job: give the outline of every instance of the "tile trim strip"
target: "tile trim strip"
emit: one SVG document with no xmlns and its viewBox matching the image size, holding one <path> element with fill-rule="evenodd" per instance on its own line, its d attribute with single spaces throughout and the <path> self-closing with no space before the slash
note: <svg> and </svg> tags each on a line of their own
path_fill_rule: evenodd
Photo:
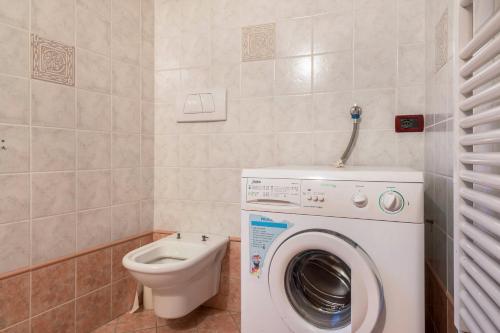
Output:
<svg viewBox="0 0 500 333">
<path fill-rule="evenodd" d="M 126 238 L 111 242 L 95 247 L 85 250 L 77 252 L 74 254 L 62 257 L 55 259 L 39 264 L 31 266 L 0 274 L 0 280 L 6 279 L 15 276 L 30 272 L 49 266 L 68 260 L 80 257 L 90 253 L 96 252 L 104 249 L 112 247 L 116 245 L 147 236 L 151 235 L 155 232 L 151 231 L 149 232 L 143 233 Z"/>
<path fill-rule="evenodd" d="M 99 251 L 103 249 L 109 248 L 122 243 L 137 239 L 157 233 L 162 234 L 171 234 L 175 231 L 161 230 L 154 230 L 149 232 L 143 233 L 116 241 L 107 243 L 102 245 L 85 250 L 77 252 L 72 255 L 62 257 L 39 264 L 31 266 L 0 274 L 0 280 L 6 279 L 11 277 L 30 272 L 52 265 L 71 259 L 77 258 L 85 255 L 91 253 Z M 232 242 L 241 242 L 241 237 L 236 237 L 230 236 L 229 239 Z"/>
</svg>

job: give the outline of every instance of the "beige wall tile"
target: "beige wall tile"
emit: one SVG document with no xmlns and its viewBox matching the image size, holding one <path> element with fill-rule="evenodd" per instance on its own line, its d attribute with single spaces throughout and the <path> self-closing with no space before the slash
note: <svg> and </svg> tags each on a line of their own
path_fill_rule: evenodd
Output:
<svg viewBox="0 0 500 333">
<path fill-rule="evenodd" d="M 6 0 L 0 0 L 0 21 L 8 24 L 16 26 L 20 28 L 27 29 L 29 22 L 29 0 L 20 0 L 16 1 Z"/>
<path fill-rule="evenodd" d="M 75 131 L 37 127 L 33 127 L 32 130 L 31 144 L 32 148 L 32 171 L 52 171 L 75 170 L 75 158 L 76 154 L 75 149 Z"/>
<path fill-rule="evenodd" d="M 139 100 L 125 98 L 123 97 L 114 96 L 112 109 L 113 113 L 113 131 L 120 132 L 138 133 L 140 130 L 140 124 L 141 110 Z"/>
<path fill-rule="evenodd" d="M 151 168 L 147 167 L 149 168 L 141 168 L 141 199 L 153 199 L 154 197 L 155 179 L 155 168 L 151 167 Z"/>
<path fill-rule="evenodd" d="M 0 175 L 0 187 L 3 189 L 0 192 L 0 223 L 4 223 L 24 220 L 29 218 L 30 195 L 29 184 L 29 176 L 26 174 L 17 174 L 15 175 Z"/>
<path fill-rule="evenodd" d="M 76 195 L 75 190 L 75 174 L 72 172 L 59 172 L 55 173 L 36 173 L 32 175 L 32 217 L 40 217 L 71 212 L 75 210 L 75 199 Z"/>
<path fill-rule="evenodd" d="M 352 52 L 340 52 L 336 53 L 313 56 L 313 92 L 319 92 L 334 91 L 347 90 L 352 88 L 353 81 L 352 62 Z"/>
<path fill-rule="evenodd" d="M 418 84 L 423 84 L 425 81 L 425 45 L 422 43 L 418 44 L 399 46 L 398 57 L 398 85 L 403 86 Z"/>
<path fill-rule="evenodd" d="M 142 135 L 141 138 L 141 166 L 146 167 L 150 167 L 154 166 L 154 155 L 155 149 L 154 140 L 154 136 L 148 135 Z"/>
<path fill-rule="evenodd" d="M 93 130 L 107 131 L 111 129 L 111 98 L 109 95 L 78 89 L 77 92 L 77 123 L 78 129 Z"/>
<path fill-rule="evenodd" d="M 155 132 L 155 105 L 152 103 L 147 102 L 143 102 L 141 108 L 141 130 L 142 134 L 154 134 Z"/>
<path fill-rule="evenodd" d="M 75 214 L 70 214 L 33 220 L 32 225 L 32 263 L 35 264 L 45 262 L 49 260 L 64 256 L 73 254 L 76 250 L 76 218 Z"/>
<path fill-rule="evenodd" d="M 105 170 L 103 171 L 82 171 L 78 173 L 78 192 L 77 197 L 78 209 L 82 210 L 103 207 L 111 205 L 111 174 L 110 170 Z"/>
<path fill-rule="evenodd" d="M 355 88 L 361 89 L 366 88 L 381 88 L 394 87 L 396 82 L 396 53 L 394 49 L 389 47 L 389 48 L 370 49 L 360 50 L 355 50 L 354 55 L 354 82 Z M 378 66 L 374 66 L 375 62 Z"/>
<path fill-rule="evenodd" d="M 400 23 L 398 26 L 398 38 L 400 43 L 419 43 L 425 41 L 425 1 L 421 0 L 414 1 L 400 1 L 398 8 L 398 20 Z"/>
<path fill-rule="evenodd" d="M 208 228 L 211 232 L 224 235 L 240 235 L 240 223 L 241 213 L 239 204 L 235 204 L 219 202 L 214 202 L 212 209 L 212 219 L 210 220 L 214 222 L 209 224 Z"/>
<path fill-rule="evenodd" d="M 84 131 L 78 131 L 78 169 L 104 169 L 110 167 L 111 141 L 111 137 L 108 133 Z"/>
<path fill-rule="evenodd" d="M 218 134 L 210 136 L 209 151 L 209 165 L 212 167 L 217 167 L 234 168 L 240 166 L 240 139 L 238 135 L 228 134 Z"/>
<path fill-rule="evenodd" d="M 396 113 L 395 96 L 395 89 L 375 89 L 373 90 L 366 90 L 354 91 L 353 100 L 358 104 L 363 106 L 363 118 L 361 128 L 364 129 L 385 129 L 389 130 L 394 128 L 394 117 Z M 348 127 L 344 127 L 346 130 Z"/>
<path fill-rule="evenodd" d="M 343 92 L 314 94 L 313 99 L 313 122 L 314 122 L 313 126 L 315 130 L 335 130 L 339 131 L 344 130 L 348 130 L 351 126 L 352 121 L 349 113 L 348 112 L 354 102 L 351 91 L 347 91 Z"/>
<path fill-rule="evenodd" d="M 343 51 L 352 50 L 353 44 L 353 35 L 354 31 L 353 26 L 353 11 L 345 11 L 343 12 L 336 12 L 319 16 L 313 17 L 313 52 L 316 53 L 336 52 Z"/>
<path fill-rule="evenodd" d="M 0 125 L 0 147 L 6 147 L 0 149 L 0 155 L 2 158 L 0 161 L 0 173 L 19 172 L 23 172 L 28 171 L 29 165 L 29 127 L 17 126 Z"/>
<path fill-rule="evenodd" d="M 28 76 L 28 69 L 29 63 L 28 59 L 29 37 L 27 31 L 20 30 L 4 25 L 0 25 L 0 39 L 2 42 L 0 45 L 0 73 L 8 74 L 26 77 Z"/>
<path fill-rule="evenodd" d="M 45 82 L 37 80 L 33 80 L 31 86 L 31 120 L 33 125 L 49 126 L 70 128 L 74 128 L 75 124 L 75 89 L 64 85 Z"/>
<path fill-rule="evenodd" d="M 33 0 L 31 4 L 31 27 L 32 31 L 44 37 L 71 45 L 74 45 L 74 31 L 75 27 L 74 16 L 74 1 L 58 0 Z"/>
<path fill-rule="evenodd" d="M 121 96 L 135 99 L 139 99 L 139 86 L 140 82 L 139 73 L 139 68 L 135 66 L 115 61 L 113 61 L 112 68 L 112 72 L 113 94 Z"/>
<path fill-rule="evenodd" d="M 273 119 L 274 130 L 279 132 L 284 131 L 290 132 L 291 131 L 303 131 L 312 130 L 312 95 L 298 95 L 294 96 L 278 96 L 274 98 Z"/>
<path fill-rule="evenodd" d="M 373 1 L 373 5 L 358 7 L 355 13 L 355 22 L 354 45 L 355 49 L 362 49 L 377 48 L 395 45 L 397 41 L 397 20 L 396 5 L 394 1 L 391 5 L 385 4 L 379 1 Z"/>
<path fill-rule="evenodd" d="M 113 179 L 112 196 L 113 204 L 117 204 L 139 200 L 140 198 L 140 187 L 141 181 L 139 168 L 133 168 L 131 169 L 126 168 L 122 169 L 117 169 L 113 170 Z"/>
<path fill-rule="evenodd" d="M 141 36 L 140 25 L 140 1 L 136 0 L 132 1 L 123 1 L 113 0 L 112 20 L 113 24 L 112 35 L 112 40 L 113 58 L 117 60 L 138 64 L 140 53 L 140 40 Z"/>
<path fill-rule="evenodd" d="M 29 119 L 29 80 L 7 76 L 0 76 L 0 122 L 22 124 L 27 124 Z"/>
<path fill-rule="evenodd" d="M 127 204 L 119 206 L 113 206 L 112 213 L 112 225 L 111 234 L 112 240 L 116 240 L 128 237 L 138 233 L 139 232 L 140 218 L 140 207 L 138 201 L 137 203 Z"/>
<path fill-rule="evenodd" d="M 78 49 L 77 52 L 76 70 L 77 74 L 76 82 L 76 86 L 80 88 L 103 93 L 109 93 L 111 89 L 110 73 L 111 69 L 111 64 L 109 58 L 80 49 Z"/>
<path fill-rule="evenodd" d="M 312 19 L 308 17 L 305 18 L 281 21 L 276 24 L 276 53 L 278 57 L 310 55 L 312 51 Z"/>
<path fill-rule="evenodd" d="M 140 232 L 142 232 L 153 231 L 155 228 L 154 224 L 155 208 L 155 204 L 154 200 L 144 200 L 142 201 L 141 202 L 141 211 Z"/>
<path fill-rule="evenodd" d="M 179 146 L 178 144 L 179 140 L 178 136 L 174 135 L 160 135 L 155 137 L 155 165 L 158 166 L 168 167 L 169 166 L 179 166 Z"/>
<path fill-rule="evenodd" d="M 352 132 L 347 131 L 341 132 L 335 131 L 337 132 L 317 132 L 313 134 L 313 148 L 314 150 L 313 163 L 317 165 L 325 165 L 332 166 L 339 160 L 346 148 Z M 350 165 L 355 165 L 356 161 L 352 153 L 347 164 Z"/>
<path fill-rule="evenodd" d="M 154 70 L 144 69 L 142 71 L 142 97 L 141 97 L 143 101 L 148 101 L 153 102 L 154 100 Z"/>
<path fill-rule="evenodd" d="M 307 93 L 311 91 L 312 63 L 311 57 L 306 57 L 279 59 L 276 61 L 275 74 L 275 93 L 279 95 L 282 94 L 290 94 Z"/>
<path fill-rule="evenodd" d="M 86 9 L 91 11 L 107 20 L 111 19 L 110 18 L 111 4 L 111 0 L 76 0 L 77 5 L 82 8 L 86 8 Z"/>
<path fill-rule="evenodd" d="M 180 169 L 179 176 L 179 198 L 186 200 L 206 200 L 208 193 L 209 182 L 208 175 L 208 169 L 182 168 L 184 169 Z"/>
<path fill-rule="evenodd" d="M 257 99 L 245 99 L 240 102 L 240 121 L 239 132 L 269 132 L 273 127 L 273 98 L 259 98 Z"/>
<path fill-rule="evenodd" d="M 187 167 L 204 167 L 208 166 L 209 162 L 209 156 L 208 152 L 209 142 L 209 137 L 206 135 L 184 135 L 179 137 L 179 165 Z"/>
<path fill-rule="evenodd" d="M 29 266 L 30 262 L 30 224 L 27 220 L 23 222 L 21 222 L 6 224 L 0 224 L 0 271 L 2 273 Z"/>
<path fill-rule="evenodd" d="M 122 167 L 138 167 L 140 164 L 140 136 L 135 134 L 113 134 L 112 149 L 112 164 L 113 168 Z"/>
<path fill-rule="evenodd" d="M 241 93 L 243 97 L 262 96 L 272 96 L 274 89 L 274 61 L 270 60 L 265 61 L 259 61 L 242 63 L 241 68 Z"/>
<path fill-rule="evenodd" d="M 76 36 L 76 43 L 77 47 L 85 49 L 109 56 L 110 50 L 111 30 L 111 26 L 109 21 L 96 14 L 95 11 L 90 11 L 85 8 L 84 5 L 78 4 L 77 9 L 77 22 L 76 27 L 77 31 Z"/>
<path fill-rule="evenodd" d="M 361 131 L 356 148 L 354 152 L 354 158 L 357 164 L 361 165 L 380 166 L 384 166 L 390 163 L 397 164 L 397 155 L 396 134 L 392 131 Z"/>
<path fill-rule="evenodd" d="M 155 186 L 155 198 L 164 199 L 179 199 L 179 183 L 180 185 L 179 168 L 170 168 L 156 167 L 155 170 L 155 184 L 158 186 Z"/>
<path fill-rule="evenodd" d="M 312 134 L 306 133 L 285 133 L 277 135 L 276 157 L 278 165 L 308 165 L 312 164 L 313 152 L 311 148 L 313 143 L 313 139 Z"/>
<path fill-rule="evenodd" d="M 240 202 L 240 189 L 241 173 L 240 169 L 210 169 L 208 174 L 209 182 L 209 190 L 210 196 L 214 198 L 216 202 L 217 201 L 236 203 Z"/>
<path fill-rule="evenodd" d="M 95 247 L 99 245 L 107 243 L 111 241 L 111 207 L 99 209 L 79 212 L 78 216 L 77 231 L 77 247 L 78 251 Z"/>
<path fill-rule="evenodd" d="M 246 168 L 272 166 L 275 162 L 275 136 L 271 134 L 250 134 L 246 135 L 241 135 L 241 151 L 246 152 L 241 155 L 241 168 Z"/>
</svg>

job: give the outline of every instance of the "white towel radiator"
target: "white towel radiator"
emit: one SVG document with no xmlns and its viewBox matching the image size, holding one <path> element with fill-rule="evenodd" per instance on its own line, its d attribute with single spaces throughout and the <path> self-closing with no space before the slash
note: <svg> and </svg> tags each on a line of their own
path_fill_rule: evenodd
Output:
<svg viewBox="0 0 500 333">
<path fill-rule="evenodd" d="M 458 27 L 455 32 L 456 49 L 454 66 L 455 106 L 458 110 L 455 119 L 455 165 L 454 172 L 455 194 L 455 209 L 454 214 L 455 228 L 454 240 L 455 324 L 459 332 L 486 333 L 500 332 L 500 56 L 500 12 L 495 12 L 495 0 L 456 0 L 454 25 Z"/>
</svg>

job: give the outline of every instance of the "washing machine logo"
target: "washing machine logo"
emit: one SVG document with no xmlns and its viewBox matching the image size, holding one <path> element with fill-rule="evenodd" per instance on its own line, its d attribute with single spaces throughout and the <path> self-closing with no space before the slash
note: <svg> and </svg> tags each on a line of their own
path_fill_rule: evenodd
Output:
<svg viewBox="0 0 500 333">
<path fill-rule="evenodd" d="M 274 221 L 268 217 L 257 215 L 250 215 L 249 224 L 250 231 L 249 235 L 250 237 L 249 241 L 250 245 L 250 257 L 249 266 L 250 274 L 259 278 L 263 268 L 266 255 L 274 240 L 283 232 L 293 225 L 286 221 Z"/>
</svg>

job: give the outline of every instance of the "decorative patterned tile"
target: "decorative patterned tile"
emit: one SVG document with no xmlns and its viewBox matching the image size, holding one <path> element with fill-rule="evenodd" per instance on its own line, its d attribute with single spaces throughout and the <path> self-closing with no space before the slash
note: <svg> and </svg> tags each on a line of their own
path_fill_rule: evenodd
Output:
<svg viewBox="0 0 500 333">
<path fill-rule="evenodd" d="M 46 39 L 32 33 L 31 38 L 32 71 L 31 75 L 33 79 L 37 79 L 70 86 L 75 86 L 75 48 L 58 42 Z"/>
<path fill-rule="evenodd" d="M 446 64 L 448 56 L 448 11 L 445 11 L 441 17 L 439 21 L 435 27 L 435 71 L 437 72 Z"/>
<path fill-rule="evenodd" d="M 271 59 L 275 59 L 275 50 L 276 40 L 275 23 L 242 27 L 242 61 L 254 61 Z"/>
</svg>

